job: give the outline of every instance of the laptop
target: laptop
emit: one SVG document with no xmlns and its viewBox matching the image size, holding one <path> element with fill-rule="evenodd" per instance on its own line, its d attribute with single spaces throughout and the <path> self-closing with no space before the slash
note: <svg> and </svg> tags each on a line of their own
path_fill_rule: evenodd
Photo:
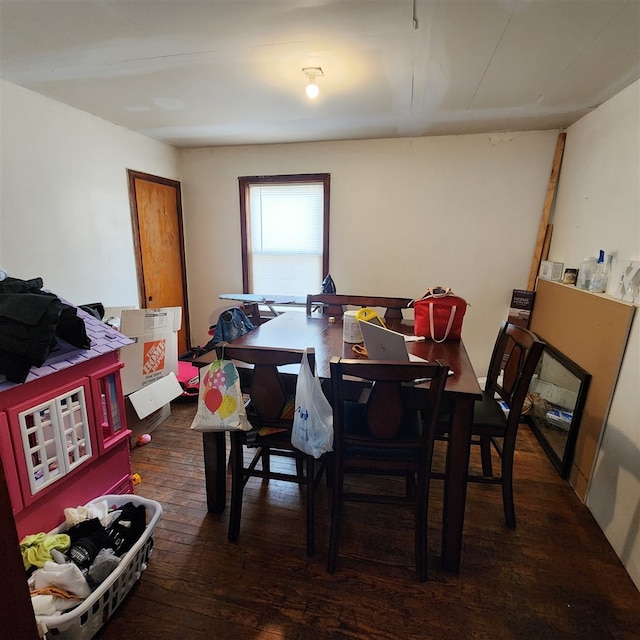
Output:
<svg viewBox="0 0 640 640">
<path fill-rule="evenodd" d="M 365 321 L 359 321 L 359 325 L 362 333 L 366 350 L 369 358 L 375 360 L 407 362 L 428 362 L 425 359 L 408 353 L 404 335 L 386 328 L 374 323 Z"/>
</svg>

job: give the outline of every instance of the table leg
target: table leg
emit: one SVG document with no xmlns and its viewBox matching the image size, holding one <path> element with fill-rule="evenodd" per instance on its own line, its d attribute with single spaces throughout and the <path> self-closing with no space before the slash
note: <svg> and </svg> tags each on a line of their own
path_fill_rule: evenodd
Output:
<svg viewBox="0 0 640 640">
<path fill-rule="evenodd" d="M 207 501 L 208 512 L 219 513 L 225 509 L 226 503 L 226 432 L 203 432 L 203 439 L 204 466 L 205 478 L 205 482 Z"/>
<path fill-rule="evenodd" d="M 457 398 L 452 409 L 453 415 L 447 450 L 446 470 L 444 486 L 443 525 L 442 550 L 442 566 L 444 570 L 459 573 L 466 499 L 467 479 L 471 441 L 471 425 L 473 417 L 474 400 L 470 398 Z"/>
</svg>

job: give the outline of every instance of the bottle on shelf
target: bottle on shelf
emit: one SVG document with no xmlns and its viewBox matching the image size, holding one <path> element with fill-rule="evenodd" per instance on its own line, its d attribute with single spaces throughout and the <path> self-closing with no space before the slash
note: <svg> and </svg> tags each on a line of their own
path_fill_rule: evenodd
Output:
<svg viewBox="0 0 640 640">
<path fill-rule="evenodd" d="M 598 293 L 602 293 L 606 291 L 611 266 L 611 262 L 610 258 L 613 256 L 608 256 L 606 263 L 604 250 L 600 250 L 598 259 L 589 289 L 591 292 Z"/>
<path fill-rule="evenodd" d="M 579 268 L 576 286 L 580 289 L 590 291 L 593 276 L 596 266 L 596 259 L 593 255 L 588 257 L 585 257 Z"/>
</svg>

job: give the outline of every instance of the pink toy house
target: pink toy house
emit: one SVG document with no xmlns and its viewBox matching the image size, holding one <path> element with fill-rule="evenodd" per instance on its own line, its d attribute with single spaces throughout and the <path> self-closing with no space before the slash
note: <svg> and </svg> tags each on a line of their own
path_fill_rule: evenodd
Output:
<svg viewBox="0 0 640 640">
<path fill-rule="evenodd" d="M 129 440 L 120 375 L 122 365 L 118 357 L 118 349 L 133 342 L 81 308 L 76 311 L 84 321 L 92 345 L 86 350 L 74 349 L 53 351 L 43 366 L 31 369 L 25 383 L 0 382 L 0 451 L 19 539 L 26 535 L 50 530 L 62 523 L 64 508 L 80 506 L 101 495 L 132 493 Z"/>
</svg>

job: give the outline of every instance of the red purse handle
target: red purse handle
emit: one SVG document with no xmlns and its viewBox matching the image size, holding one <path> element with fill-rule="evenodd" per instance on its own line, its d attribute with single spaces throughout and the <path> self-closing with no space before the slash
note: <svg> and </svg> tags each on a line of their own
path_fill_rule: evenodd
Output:
<svg viewBox="0 0 640 640">
<path fill-rule="evenodd" d="M 445 288 L 441 286 L 434 287 L 428 288 L 426 292 L 422 296 L 411 301 L 408 306 L 411 307 L 417 301 L 422 300 L 426 298 L 438 298 L 445 297 L 448 295 L 455 295 L 451 289 L 452 288 Z"/>
</svg>

